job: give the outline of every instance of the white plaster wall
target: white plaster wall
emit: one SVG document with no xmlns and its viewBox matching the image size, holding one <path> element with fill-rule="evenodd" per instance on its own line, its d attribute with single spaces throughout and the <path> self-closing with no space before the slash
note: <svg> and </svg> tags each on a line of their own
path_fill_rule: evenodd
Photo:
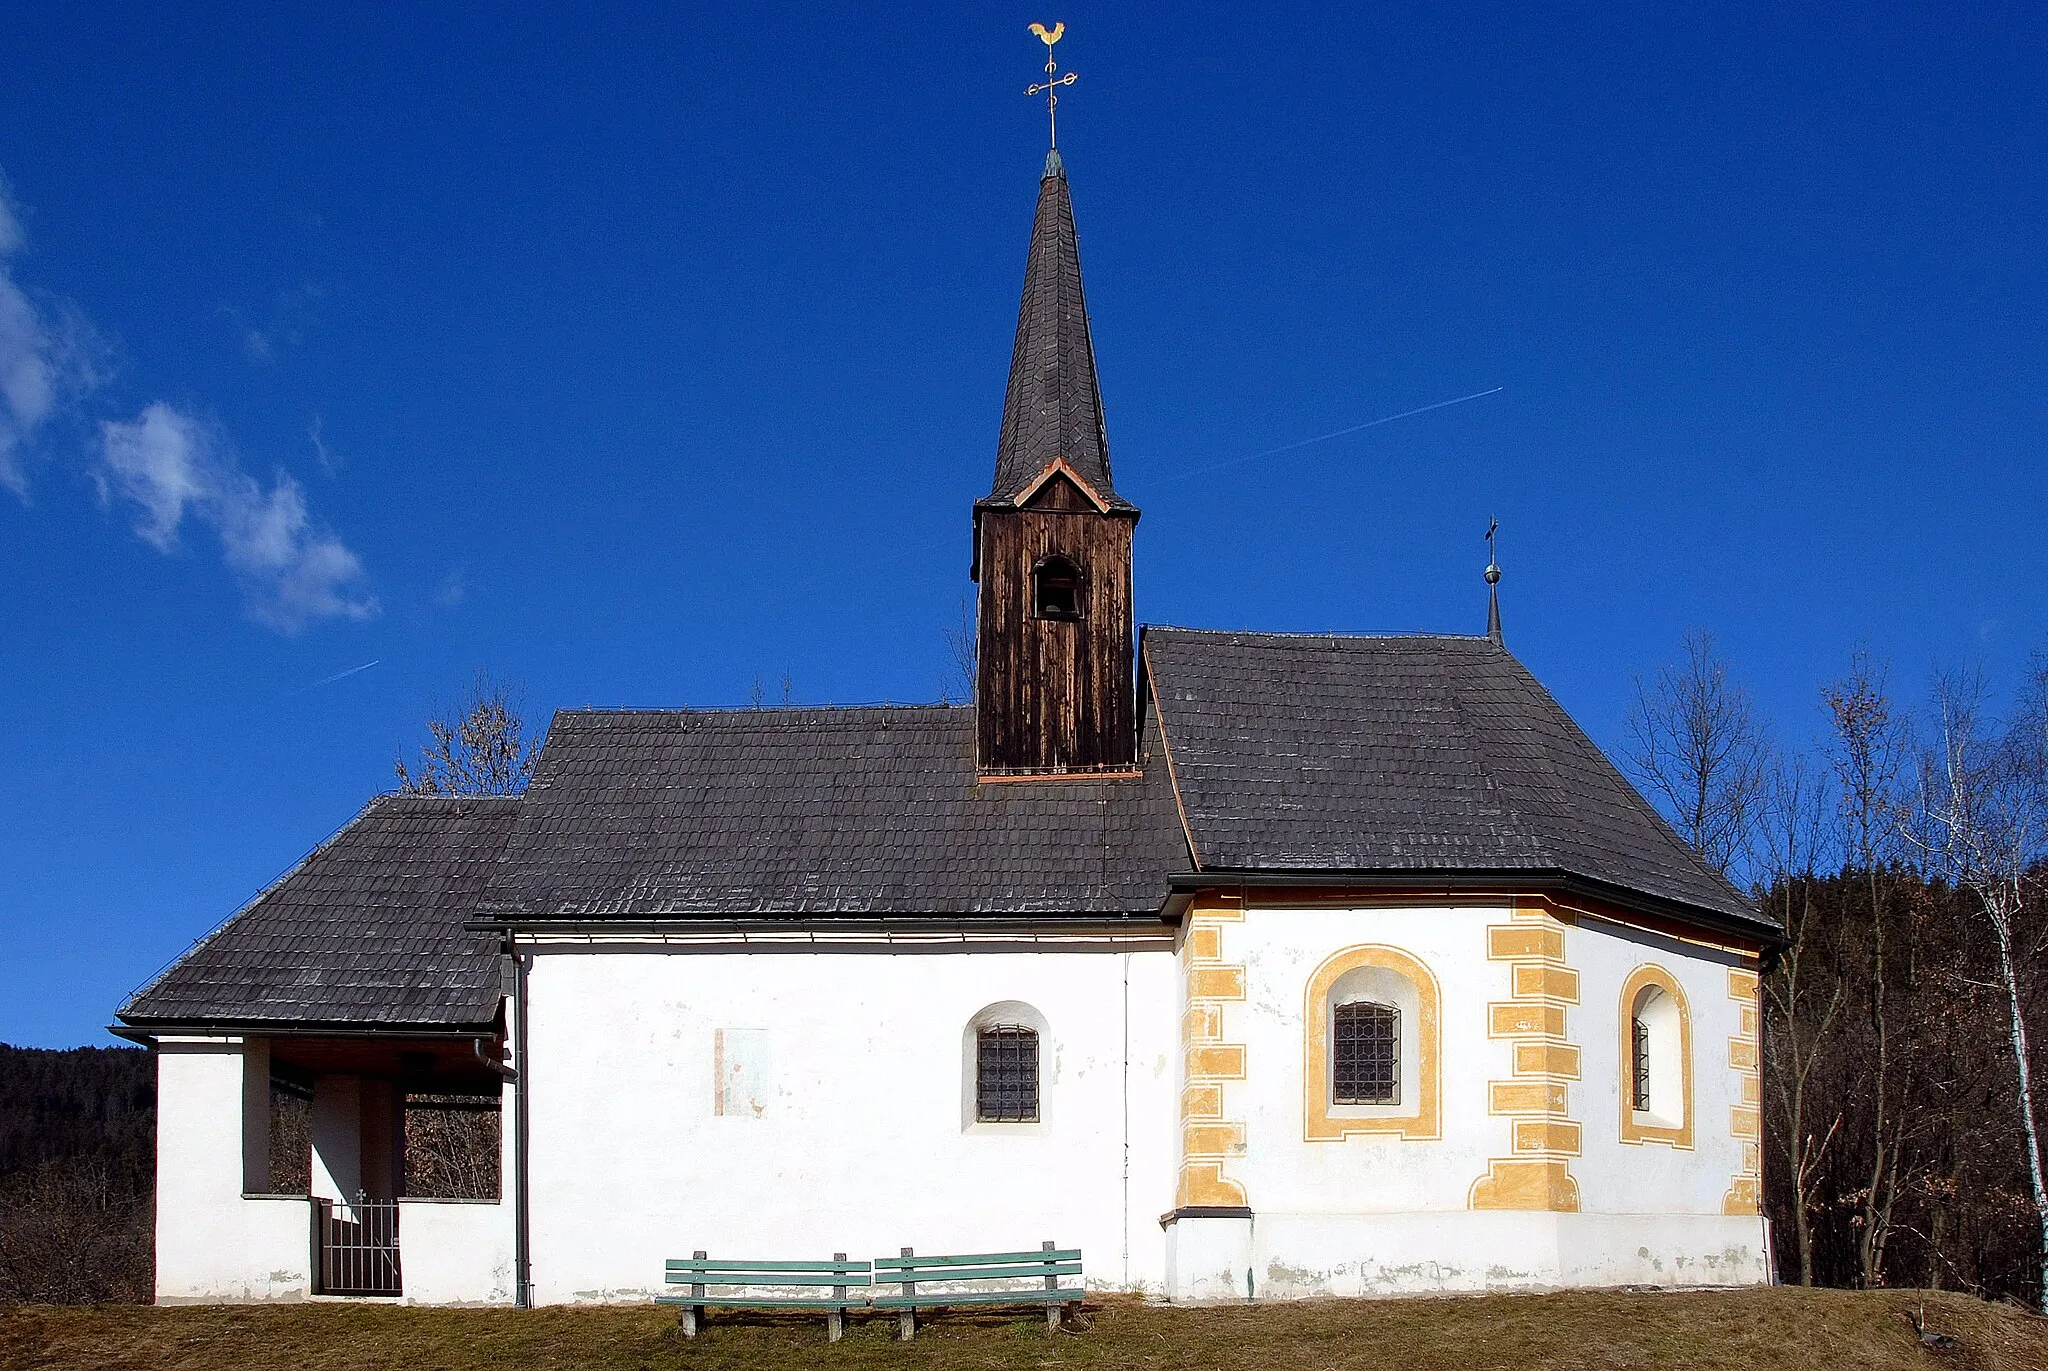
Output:
<svg viewBox="0 0 2048 1371">
<path fill-rule="evenodd" d="M 1260 1213 L 1253 1222 L 1251 1269 L 1258 1299 L 1319 1295 L 1388 1296 L 1640 1285 L 1663 1286 L 1758 1284 L 1767 1278 L 1759 1221 L 1701 1214 L 1605 1214 L 1516 1211 L 1467 1211 L 1454 1213 L 1347 1215 Z"/>
<path fill-rule="evenodd" d="M 498 1202 L 401 1198 L 399 1216 L 403 1296 L 406 1303 L 440 1305 L 511 1303 L 514 1297 L 514 1237 L 511 1205 Z"/>
<path fill-rule="evenodd" d="M 1472 1180 L 1486 1172 L 1488 1158 L 1509 1155 L 1509 1121 L 1487 1113 L 1487 1081 L 1510 1075 L 1510 1045 L 1488 1037 L 1487 1003 L 1508 998 L 1507 967 L 1486 960 L 1486 925 L 1505 920 L 1505 910 L 1481 908 L 1253 908 L 1241 924 L 1223 924 L 1222 959 L 1245 965 L 1245 1001 L 1224 1006 L 1223 1040 L 1245 1043 L 1247 1082 L 1226 1087 L 1224 1114 L 1245 1124 L 1246 1156 L 1225 1166 L 1225 1175 L 1244 1184 L 1255 1213 L 1381 1214 L 1464 1209 Z M 1304 1141 L 1304 1001 L 1308 980 L 1323 961 L 1341 949 L 1364 944 L 1390 945 L 1410 954 L 1434 972 L 1441 996 L 1442 1138 L 1434 1141 L 1375 1135 L 1316 1142 Z M 1403 1081 L 1404 1100 L 1416 1083 Z"/>
<path fill-rule="evenodd" d="M 1512 998 L 1511 964 L 1487 959 L 1487 927 L 1510 919 L 1502 905 L 1427 908 L 1253 908 L 1222 927 L 1221 961 L 1245 966 L 1245 1000 L 1224 1005 L 1222 1039 L 1246 1045 L 1246 1081 L 1226 1086 L 1224 1115 L 1245 1125 L 1245 1152 L 1225 1163 L 1225 1176 L 1243 1184 L 1253 1212 L 1249 1280 L 1257 1295 L 1382 1294 L 1626 1284 L 1746 1284 L 1768 1279 L 1762 1220 L 1722 1215 L 1722 1198 L 1742 1160 L 1728 1117 L 1739 1087 L 1727 1064 L 1727 1039 L 1739 1028 L 1739 1007 L 1727 997 L 1727 965 L 1664 939 L 1638 943 L 1602 925 L 1576 924 L 1566 931 L 1566 962 L 1580 973 L 1580 1002 L 1566 1011 L 1567 1039 L 1581 1048 L 1581 1079 L 1569 1084 L 1570 1118 L 1582 1124 L 1582 1154 L 1569 1162 L 1582 1196 L 1580 1214 L 1474 1212 L 1467 1208 L 1472 1183 L 1487 1172 L 1489 1159 L 1512 1157 L 1511 1120 L 1488 1113 L 1488 1082 L 1512 1078 L 1511 1044 L 1488 1036 L 1488 1004 Z M 1422 961 L 1437 977 L 1441 1008 L 1442 1136 L 1434 1140 L 1367 1135 L 1320 1143 L 1303 1140 L 1304 1000 L 1309 977 L 1331 953 L 1360 944 L 1392 945 Z M 1620 1143 L 1619 993 L 1625 977 L 1645 960 L 1669 969 L 1685 989 L 1693 1022 L 1694 1147 Z M 1242 1299 L 1240 1279 L 1176 1286 L 1176 1296 Z M 1210 1256 L 1208 1243 L 1175 1260 L 1185 1277 Z"/>
<path fill-rule="evenodd" d="M 1730 1112 L 1739 1099 L 1739 1077 L 1728 1066 L 1728 1041 L 1740 1028 L 1740 1006 L 1728 996 L 1728 966 L 1651 935 L 1632 938 L 1626 931 L 1584 922 L 1566 931 L 1566 957 L 1581 973 L 1581 1003 L 1570 1012 L 1572 1034 L 1582 1051 L 1582 1079 L 1573 1086 L 1574 1116 L 1584 1123 L 1584 1155 L 1574 1163 L 1584 1211 L 1617 1214 L 1673 1212 L 1720 1215 L 1725 1194 L 1742 1163 L 1740 1142 L 1732 1134 Z M 1693 1145 L 1690 1151 L 1659 1142 L 1620 1142 L 1622 1092 L 1627 1070 L 1620 1047 L 1621 989 L 1630 972 L 1647 962 L 1672 974 L 1685 993 L 1692 1025 L 1693 1091 Z M 1751 1219 L 1759 1246 L 1762 1241 L 1761 1219 Z"/>
<path fill-rule="evenodd" d="M 267 1122 L 244 1110 L 247 1098 L 268 1099 L 268 1058 L 259 1041 L 246 1056 L 240 1039 L 166 1042 L 158 1050 L 156 1233 L 156 1294 L 158 1303 L 291 1301 L 305 1298 L 311 1288 L 312 1220 L 310 1202 L 302 1198 L 244 1197 L 245 1169 L 245 1119 L 267 1139 Z"/>
<path fill-rule="evenodd" d="M 1171 952 L 1048 951 L 751 953 L 642 949 L 583 952 L 545 949 L 534 954 L 528 980 L 532 1279 L 536 1302 L 640 1299 L 661 1291 L 662 1261 L 702 1248 L 717 1256 L 776 1259 L 894 1254 L 904 1244 L 935 1253 L 1030 1248 L 1047 1238 L 1081 1247 L 1091 1286 L 1159 1288 L 1165 1247 L 1157 1217 L 1172 1205 L 1176 1138 L 1177 972 Z M 976 1126 L 962 1122 L 962 1030 L 979 1010 L 998 1001 L 1023 1001 L 1042 1014 L 1042 1123 Z M 758 1116 L 714 1116 L 714 1032 L 720 1029 L 766 1030 L 747 1050 L 766 1080 Z"/>
</svg>

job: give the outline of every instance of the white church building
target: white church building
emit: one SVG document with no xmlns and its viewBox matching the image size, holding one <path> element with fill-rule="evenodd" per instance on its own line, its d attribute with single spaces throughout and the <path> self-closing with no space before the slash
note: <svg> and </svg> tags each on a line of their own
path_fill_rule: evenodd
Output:
<svg viewBox="0 0 2048 1371">
<path fill-rule="evenodd" d="M 1042 178 L 991 491 L 973 509 L 979 648 L 974 706 L 563 711 L 554 716 L 530 786 L 519 798 L 383 796 L 123 1005 L 117 1031 L 150 1045 L 159 1060 L 156 1294 L 164 1304 L 375 1295 L 425 1303 L 641 1302 L 662 1291 L 663 1260 L 692 1253 L 766 1260 L 1079 1246 L 1089 1286 L 1188 1302 L 1627 1285 L 1736 1285 L 1768 1280 L 1768 1232 L 1759 1211 L 1758 967 L 1781 931 L 1682 843 L 1503 644 L 1496 604 L 1487 635 L 1318 636 L 1136 627 L 1131 605 L 1133 506 L 1113 488 L 1065 171 L 1054 153 Z M 407 1114 L 454 1100 L 497 1119 L 498 1177 L 487 1193 L 452 1199 L 407 1194 Z M 311 1156 L 272 1156 L 276 1111 L 297 1098 Z"/>
</svg>

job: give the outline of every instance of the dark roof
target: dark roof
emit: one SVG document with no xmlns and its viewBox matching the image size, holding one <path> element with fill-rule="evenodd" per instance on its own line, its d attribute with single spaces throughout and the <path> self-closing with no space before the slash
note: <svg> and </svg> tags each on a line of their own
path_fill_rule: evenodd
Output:
<svg viewBox="0 0 2048 1371">
<path fill-rule="evenodd" d="M 1162 765 L 1135 779 L 976 783 L 974 713 L 969 707 L 919 706 L 695 711 L 579 711 L 555 715 L 499 878 L 483 902 L 485 916 L 518 921 L 759 916 L 1066 916 L 1156 914 L 1167 897 L 1167 877 L 1188 869 L 1186 847 Z"/>
<path fill-rule="evenodd" d="M 470 1027 L 488 1025 L 498 1010 L 499 978 L 494 939 L 464 930 L 504 848 L 520 803 L 517 799 L 387 796 L 372 800 L 353 821 L 129 1000 L 119 1017 L 134 1025 L 221 1023 L 358 1024 L 397 1027 Z"/>
<path fill-rule="evenodd" d="M 1148 628 L 1142 644 L 1177 790 L 1201 871 L 1506 874 L 1570 877 L 1747 926 L 1774 927 L 1728 882 L 1701 863 L 1516 658 L 1484 638 L 1453 636 L 1311 636 Z"/>
<path fill-rule="evenodd" d="M 1018 320 L 990 502 L 1007 505 L 1054 461 L 1061 458 L 1113 508 L 1132 509 L 1114 492 L 1070 199 L 1064 169 L 1056 152 L 1049 155 L 1037 205 Z"/>
</svg>

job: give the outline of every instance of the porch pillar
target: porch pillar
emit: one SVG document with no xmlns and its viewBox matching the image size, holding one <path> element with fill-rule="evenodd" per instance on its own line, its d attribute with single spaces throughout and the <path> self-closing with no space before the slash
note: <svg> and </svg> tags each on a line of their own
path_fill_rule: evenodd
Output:
<svg viewBox="0 0 2048 1371">
<path fill-rule="evenodd" d="M 361 1117 L 361 1183 L 370 1200 L 395 1200 L 403 1190 L 404 1147 L 403 1128 L 403 1093 L 395 1081 L 365 1077 L 360 1083 Z"/>
<path fill-rule="evenodd" d="M 344 1209 L 354 1204 L 359 1189 L 364 1191 L 362 1081 L 358 1076 L 325 1074 L 315 1077 L 310 1115 L 312 1158 L 309 1189 L 314 1196 L 334 1200 Z"/>
</svg>

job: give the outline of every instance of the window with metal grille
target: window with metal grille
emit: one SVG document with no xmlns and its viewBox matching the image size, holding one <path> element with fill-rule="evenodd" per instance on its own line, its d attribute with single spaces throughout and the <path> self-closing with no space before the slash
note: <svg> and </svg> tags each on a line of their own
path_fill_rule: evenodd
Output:
<svg viewBox="0 0 2048 1371">
<path fill-rule="evenodd" d="M 986 1122 L 1031 1122 L 1039 1118 L 1039 1045 L 1037 1032 L 1026 1026 L 998 1025 L 979 1029 L 977 1049 L 977 1119 Z"/>
<path fill-rule="evenodd" d="M 1339 1004 L 1334 1011 L 1334 1033 L 1332 1069 L 1334 1103 L 1341 1105 L 1387 1105 L 1399 1103 L 1400 1017 L 1397 1008 L 1369 1001 Z"/>
<path fill-rule="evenodd" d="M 1640 1015 L 1632 1018 L 1632 1108 L 1639 1112 L 1648 1112 L 1651 1108 L 1650 1026 Z"/>
</svg>

